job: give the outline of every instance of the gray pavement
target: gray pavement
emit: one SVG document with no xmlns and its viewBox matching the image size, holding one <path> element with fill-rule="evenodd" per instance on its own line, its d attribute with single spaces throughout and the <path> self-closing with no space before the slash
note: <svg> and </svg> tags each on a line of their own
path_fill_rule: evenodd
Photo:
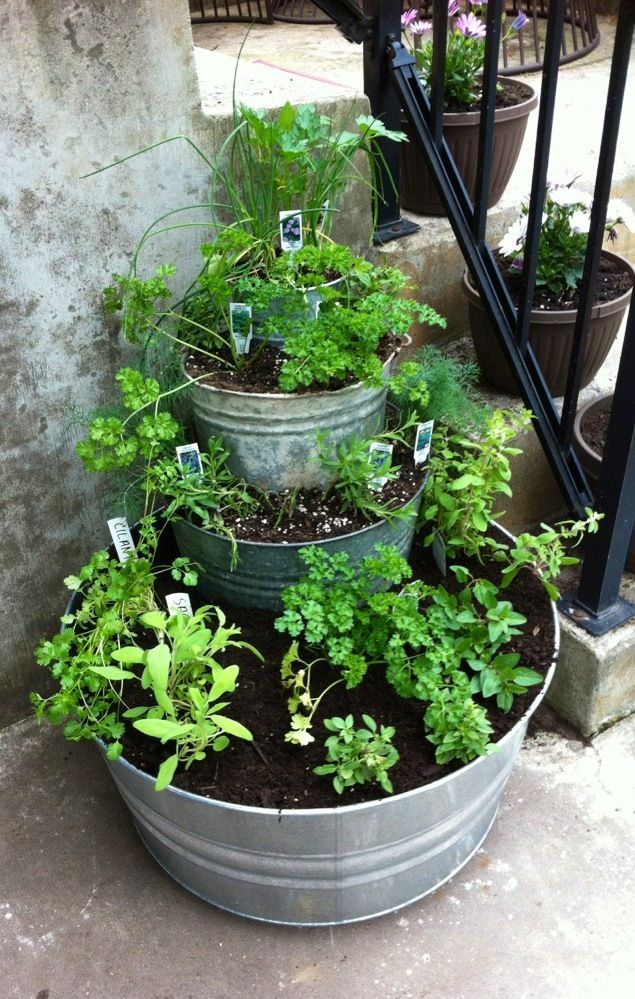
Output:
<svg viewBox="0 0 635 999">
<path fill-rule="evenodd" d="M 598 737 L 592 745 L 579 742 L 566 731 L 537 728 L 527 741 L 507 789 L 501 810 L 487 841 L 468 865 L 439 892 L 394 914 L 366 923 L 330 929 L 292 929 L 254 923 L 214 909 L 173 883 L 146 853 L 95 749 L 88 744 L 68 745 L 57 731 L 25 721 L 0 732 L 0 997 L 24 999 L 269 999 L 285 995 L 300 999 L 621 999 L 632 996 L 635 968 L 635 716 Z"/>
</svg>

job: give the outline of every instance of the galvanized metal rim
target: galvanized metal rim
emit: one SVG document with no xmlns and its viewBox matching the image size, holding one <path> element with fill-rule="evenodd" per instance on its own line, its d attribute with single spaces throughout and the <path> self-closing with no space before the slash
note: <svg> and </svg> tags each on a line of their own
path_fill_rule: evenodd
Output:
<svg viewBox="0 0 635 999">
<path fill-rule="evenodd" d="M 386 520 L 380 520 L 354 531 L 316 540 L 306 540 L 302 542 L 285 543 L 281 542 L 264 542 L 236 539 L 238 547 L 242 546 L 262 549 L 269 548 L 288 550 L 296 550 L 310 545 L 311 547 L 324 545 L 343 538 L 353 538 L 365 533 L 387 523 Z M 229 544 L 231 543 L 227 537 L 213 531 L 209 531 L 189 521 L 185 521 L 189 527 L 203 534 L 225 542 Z M 421 484 L 413 496 L 400 509 L 404 509 L 413 504 L 419 499 L 427 483 L 428 474 L 426 474 Z"/>
<path fill-rule="evenodd" d="M 334 390 L 322 390 L 314 392 L 294 393 L 268 393 L 244 392 L 234 389 L 229 389 L 207 384 L 192 378 L 183 368 L 184 376 L 198 388 L 214 393 L 259 399 L 268 399 L 277 401 L 284 399 L 288 400 L 299 399 L 343 396 L 356 391 L 365 386 L 363 381 Z M 383 364 L 382 368 L 385 372 L 395 358 L 401 348 L 399 346 L 386 360 Z"/>
</svg>

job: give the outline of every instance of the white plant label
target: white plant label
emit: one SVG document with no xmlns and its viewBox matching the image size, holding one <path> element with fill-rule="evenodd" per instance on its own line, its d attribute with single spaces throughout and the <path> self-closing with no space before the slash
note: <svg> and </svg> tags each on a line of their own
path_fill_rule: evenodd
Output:
<svg viewBox="0 0 635 999">
<path fill-rule="evenodd" d="M 330 205 L 330 200 L 326 199 L 322 205 L 321 208 L 320 214 L 318 218 L 317 227 L 320 232 L 323 232 Z"/>
<path fill-rule="evenodd" d="M 194 616 L 190 598 L 187 593 L 173 593 L 166 595 L 166 602 L 168 610 L 170 616 L 180 613 L 190 617 Z"/>
<path fill-rule="evenodd" d="M 434 420 L 418 424 L 414 448 L 414 462 L 415 466 L 426 462 L 430 454 L 431 446 L 431 440 L 434 427 Z"/>
<path fill-rule="evenodd" d="M 385 464 L 387 457 L 391 457 L 393 452 L 393 445 L 380 442 L 372 442 L 369 447 L 369 462 L 372 467 L 377 470 L 381 469 Z M 372 479 L 370 483 L 371 487 L 375 489 L 382 489 L 388 480 L 386 476 L 379 475 Z"/>
<path fill-rule="evenodd" d="M 244 355 L 249 353 L 252 337 L 253 330 L 252 323 L 252 307 L 244 303 L 236 303 L 232 302 L 229 307 L 230 309 L 230 329 L 237 355 Z"/>
<path fill-rule="evenodd" d="M 280 244 L 282 251 L 291 252 L 301 249 L 303 245 L 302 218 L 302 211 L 294 210 L 279 211 Z"/>
<path fill-rule="evenodd" d="M 130 531 L 126 518 L 120 517 L 118 518 L 113 518 L 107 521 L 108 527 L 120 562 L 126 562 L 131 553 L 135 550 L 135 546 Z"/>
<path fill-rule="evenodd" d="M 177 461 L 185 473 L 202 474 L 203 470 L 198 443 L 191 443 L 189 444 L 176 447 L 176 451 Z"/>
</svg>

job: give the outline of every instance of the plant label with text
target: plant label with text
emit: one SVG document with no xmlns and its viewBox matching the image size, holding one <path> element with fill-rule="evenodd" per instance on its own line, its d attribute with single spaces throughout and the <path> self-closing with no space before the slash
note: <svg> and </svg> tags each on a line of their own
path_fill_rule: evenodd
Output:
<svg viewBox="0 0 635 999">
<path fill-rule="evenodd" d="M 229 307 L 230 309 L 230 329 L 233 342 L 238 355 L 244 355 L 249 353 L 250 346 L 252 338 L 252 307 L 244 303 L 236 303 L 232 302 Z"/>
<path fill-rule="evenodd" d="M 192 474 L 202 474 L 203 470 L 198 443 L 193 443 L 176 447 L 176 451 L 177 461 L 185 473 Z"/>
<path fill-rule="evenodd" d="M 369 462 L 372 468 L 378 471 L 385 467 L 387 459 L 391 458 L 393 451 L 393 445 L 380 442 L 372 442 L 369 447 Z M 386 476 L 378 475 L 370 481 L 371 487 L 375 489 L 382 489 L 388 480 Z"/>
<path fill-rule="evenodd" d="M 174 593 L 166 595 L 166 603 L 168 610 L 170 616 L 180 613 L 188 617 L 193 617 L 193 611 L 189 594 L 185 593 Z"/>
<path fill-rule="evenodd" d="M 281 249 L 286 252 L 292 252 L 301 249 L 303 245 L 302 220 L 302 212 L 295 210 L 279 211 L 280 243 Z"/>
<path fill-rule="evenodd" d="M 118 518 L 113 518 L 107 521 L 108 527 L 120 562 L 126 562 L 131 553 L 135 551 L 135 547 L 126 518 L 120 517 Z"/>
<path fill-rule="evenodd" d="M 418 424 L 416 434 L 414 449 L 414 462 L 415 466 L 426 462 L 430 454 L 431 446 L 431 440 L 434 427 L 434 419 L 426 422 Z"/>
</svg>

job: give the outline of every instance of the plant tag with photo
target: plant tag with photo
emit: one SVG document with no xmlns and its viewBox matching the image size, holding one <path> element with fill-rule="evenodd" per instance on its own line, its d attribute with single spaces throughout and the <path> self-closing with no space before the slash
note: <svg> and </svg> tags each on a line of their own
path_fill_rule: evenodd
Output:
<svg viewBox="0 0 635 999">
<path fill-rule="evenodd" d="M 369 447 L 369 462 L 372 468 L 378 470 L 382 469 L 386 463 L 386 459 L 391 457 L 393 452 L 393 445 L 380 442 L 372 442 Z M 386 476 L 379 475 L 370 480 L 370 487 L 377 490 L 381 490 L 388 480 Z"/>
<path fill-rule="evenodd" d="M 198 443 L 193 443 L 176 447 L 176 451 L 177 461 L 185 473 L 190 474 L 202 474 L 203 470 Z"/>
<path fill-rule="evenodd" d="M 113 518 L 107 521 L 108 527 L 120 562 L 126 562 L 131 553 L 135 551 L 135 547 L 126 518 L 120 517 L 118 518 Z"/>
<path fill-rule="evenodd" d="M 435 531 L 431 548 L 434 561 L 437 568 L 443 576 L 447 576 L 447 570 L 446 547 L 442 537 L 438 531 Z"/>
<path fill-rule="evenodd" d="M 434 427 L 434 420 L 418 424 L 416 434 L 414 449 L 414 462 L 415 466 L 425 463 L 430 455 L 431 445 L 431 440 Z"/>
<path fill-rule="evenodd" d="M 244 303 L 236 303 L 232 302 L 229 307 L 230 309 L 230 325 L 231 335 L 238 355 L 244 355 L 249 353 L 250 346 L 252 338 L 252 307 Z"/>
<path fill-rule="evenodd" d="M 292 252 L 301 249 L 303 245 L 302 220 L 302 212 L 295 210 L 279 211 L 280 244 L 282 251 L 287 251 Z"/>
<path fill-rule="evenodd" d="M 165 596 L 168 611 L 170 616 L 180 613 L 188 617 L 193 617 L 193 611 L 189 595 L 186 593 L 172 593 Z"/>
</svg>

